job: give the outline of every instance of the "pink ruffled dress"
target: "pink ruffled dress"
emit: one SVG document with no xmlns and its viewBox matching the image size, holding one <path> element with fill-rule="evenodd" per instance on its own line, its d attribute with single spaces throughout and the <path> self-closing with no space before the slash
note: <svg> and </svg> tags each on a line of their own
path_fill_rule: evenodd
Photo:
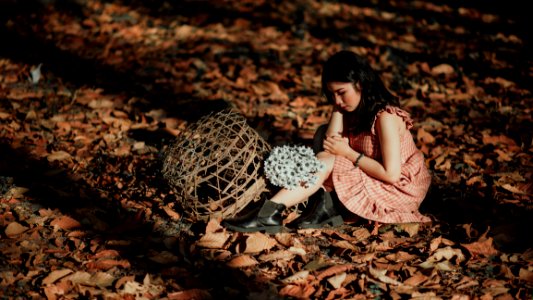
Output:
<svg viewBox="0 0 533 300">
<path fill-rule="evenodd" d="M 354 167 L 353 163 L 345 157 L 340 156 L 336 157 L 332 174 L 328 184 L 332 184 L 340 200 L 347 209 L 357 215 L 366 219 L 386 223 L 431 222 L 430 218 L 421 214 L 418 209 L 425 197 L 431 183 L 431 176 L 425 164 L 423 155 L 416 146 L 409 130 L 414 125 L 409 113 L 397 107 L 388 106 L 377 114 L 370 132 L 365 132 L 349 136 L 350 146 L 357 151 L 363 153 L 369 157 L 381 162 L 381 151 L 378 137 L 375 127 L 377 116 L 385 111 L 399 116 L 404 120 L 407 130 L 400 138 L 401 146 L 401 179 L 394 184 L 386 183 L 368 175 L 359 168 Z"/>
</svg>

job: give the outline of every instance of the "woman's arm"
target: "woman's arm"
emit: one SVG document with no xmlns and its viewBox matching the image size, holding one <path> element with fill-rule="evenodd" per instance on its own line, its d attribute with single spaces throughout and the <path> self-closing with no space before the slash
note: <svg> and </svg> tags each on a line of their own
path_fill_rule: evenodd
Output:
<svg viewBox="0 0 533 300">
<path fill-rule="evenodd" d="M 338 106 L 334 106 L 333 110 L 326 133 L 326 137 L 337 136 L 341 136 L 343 131 L 343 117 L 342 112 L 336 107 Z"/>
<path fill-rule="evenodd" d="M 376 128 L 379 139 L 382 156 L 382 163 L 367 157 L 363 157 L 359 162 L 359 166 L 363 171 L 369 175 L 385 182 L 393 184 L 400 180 L 401 172 L 400 139 L 401 126 L 404 124 L 401 118 L 396 115 L 385 112 L 380 114 L 376 122 Z"/>
<path fill-rule="evenodd" d="M 358 163 L 358 167 L 367 174 L 375 178 L 391 184 L 395 183 L 400 180 L 401 172 L 400 143 L 400 133 L 403 122 L 399 116 L 384 112 L 380 114 L 376 122 L 376 128 L 381 146 L 382 158 L 382 163 L 371 158 L 365 156 L 360 159 Z M 324 147 L 326 151 L 336 155 L 341 155 L 347 158 L 351 161 L 355 163 L 360 154 L 351 148 L 348 143 L 347 139 L 339 137 L 327 137 L 324 143 Z"/>
</svg>

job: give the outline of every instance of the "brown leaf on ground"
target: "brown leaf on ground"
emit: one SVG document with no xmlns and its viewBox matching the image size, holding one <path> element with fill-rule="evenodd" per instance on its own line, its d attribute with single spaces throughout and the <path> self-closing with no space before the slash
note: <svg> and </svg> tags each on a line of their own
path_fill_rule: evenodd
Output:
<svg viewBox="0 0 533 300">
<path fill-rule="evenodd" d="M 348 249 L 356 251 L 357 249 L 357 247 L 352 244 L 354 243 L 344 240 L 340 241 L 337 241 L 333 243 L 333 246 L 345 249 Z"/>
<path fill-rule="evenodd" d="M 415 236 L 418 232 L 420 227 L 420 223 L 402 223 L 395 226 L 401 231 L 407 232 L 410 237 L 411 237 Z"/>
<path fill-rule="evenodd" d="M 463 246 L 474 256 L 478 255 L 489 256 L 496 255 L 500 252 L 498 250 L 494 248 L 493 243 L 493 238 L 491 237 L 486 238 L 486 235 L 488 231 L 487 229 L 487 232 L 481 236 L 478 240 L 478 241 L 472 243 L 466 244 L 460 244 Z"/>
<path fill-rule="evenodd" d="M 310 271 L 306 270 L 302 270 L 286 278 L 282 279 L 282 282 L 286 284 L 300 284 L 308 281 L 310 276 Z"/>
<path fill-rule="evenodd" d="M 0 120 L 5 120 L 10 118 L 12 116 L 9 113 L 3 112 L 0 111 Z"/>
<path fill-rule="evenodd" d="M 52 284 L 61 278 L 62 278 L 73 272 L 71 269 L 60 269 L 62 270 L 57 270 L 53 271 L 46 276 L 43 280 L 43 284 L 46 285 Z"/>
<path fill-rule="evenodd" d="M 53 151 L 52 153 L 47 156 L 48 161 L 52 162 L 57 161 L 61 161 L 69 159 L 72 157 L 70 154 L 64 151 Z"/>
<path fill-rule="evenodd" d="M 91 256 L 91 259 L 110 258 L 119 257 L 120 255 L 118 251 L 116 250 L 108 249 L 104 249 L 106 250 L 102 250 L 96 253 L 95 255 Z"/>
<path fill-rule="evenodd" d="M 431 69 L 431 74 L 435 76 L 435 75 L 446 74 L 444 75 L 449 75 L 454 73 L 454 68 L 451 66 L 447 64 L 441 64 L 436 66 Z"/>
<path fill-rule="evenodd" d="M 181 215 L 173 210 L 172 208 L 167 205 L 166 205 L 162 207 L 164 208 L 163 209 L 167 215 L 175 221 L 179 221 L 181 219 Z"/>
<path fill-rule="evenodd" d="M 258 258 L 259 260 L 264 261 L 277 261 L 275 260 L 289 261 L 295 257 L 296 255 L 295 253 L 288 250 L 280 250 L 276 251 L 270 252 L 263 254 L 261 254 Z"/>
<path fill-rule="evenodd" d="M 103 259 L 96 261 L 87 263 L 87 268 L 91 269 L 104 270 L 108 270 L 114 267 L 117 267 L 128 268 L 131 266 L 128 260 L 123 260 Z"/>
<path fill-rule="evenodd" d="M 115 286 L 116 289 L 121 289 L 124 285 L 127 282 L 131 281 L 135 281 L 135 276 L 130 275 L 128 276 L 124 276 L 116 281 Z"/>
<path fill-rule="evenodd" d="M 229 261 L 226 265 L 232 268 L 243 268 L 253 266 L 259 263 L 251 256 L 249 255 L 240 255 L 236 257 L 235 257 Z"/>
<path fill-rule="evenodd" d="M 402 283 L 406 284 L 404 285 L 417 286 L 424 282 L 428 279 L 428 276 L 426 276 L 419 272 L 417 272 L 417 273 L 407 279 Z"/>
<path fill-rule="evenodd" d="M 108 287 L 112 285 L 115 280 L 115 277 L 108 273 L 104 272 L 99 272 L 92 274 L 86 272 L 82 272 L 78 271 L 72 274 L 64 279 L 69 280 L 74 284 L 78 284 L 90 286 L 102 287 Z"/>
<path fill-rule="evenodd" d="M 419 142 L 425 144 L 433 144 L 436 140 L 434 136 L 433 135 L 422 128 L 419 128 L 416 135 Z"/>
<path fill-rule="evenodd" d="M 213 232 L 207 233 L 200 238 L 196 243 L 197 246 L 206 248 L 210 248 L 214 249 L 223 248 L 224 245 L 231 235 L 230 233 L 223 231 L 225 232 Z"/>
<path fill-rule="evenodd" d="M 10 198 L 17 199 L 21 199 L 23 198 L 25 193 L 29 191 L 29 189 L 28 188 L 20 187 L 12 187 L 5 193 L 4 197 L 8 199 L 12 199 Z"/>
<path fill-rule="evenodd" d="M 17 222 L 10 222 L 4 231 L 7 237 L 12 238 L 13 238 L 27 231 L 29 228 L 20 224 Z"/>
<path fill-rule="evenodd" d="M 81 225 L 78 221 L 68 216 L 61 216 L 51 221 L 50 225 L 53 226 L 55 230 L 59 229 L 68 230 L 76 228 L 79 228 Z"/>
<path fill-rule="evenodd" d="M 318 280 L 322 280 L 323 279 L 340 273 L 343 272 L 349 271 L 355 268 L 355 265 L 349 264 L 345 264 L 347 265 L 338 265 L 332 266 L 323 271 L 322 271 L 316 276 Z"/>
<path fill-rule="evenodd" d="M 521 268 L 519 272 L 519 276 L 520 280 L 522 280 L 531 284 L 532 282 L 533 284 L 533 271 L 523 268 Z"/>
<path fill-rule="evenodd" d="M 402 283 L 386 275 L 387 274 L 387 270 L 386 269 L 380 270 L 382 269 L 375 269 L 371 267 L 369 267 L 369 271 L 372 276 L 382 282 L 387 284 L 398 285 L 402 285 Z"/>
<path fill-rule="evenodd" d="M 297 299 L 310 299 L 310 297 L 314 294 L 316 290 L 313 286 L 309 285 L 306 285 L 302 286 L 289 284 L 285 286 L 279 291 L 279 295 L 283 297 L 293 297 Z"/>
<path fill-rule="evenodd" d="M 253 233 L 249 234 L 246 240 L 244 249 L 243 249 L 242 253 L 256 253 L 264 251 L 269 250 L 276 245 L 277 245 L 277 241 L 267 235 L 260 233 Z"/>
<path fill-rule="evenodd" d="M 339 274 L 338 274 L 328 278 L 327 280 L 333 287 L 336 290 L 340 288 L 342 288 L 341 287 L 347 276 L 348 275 L 344 272 Z"/>
<path fill-rule="evenodd" d="M 190 290 L 168 293 L 167 295 L 167 299 L 172 300 L 189 300 L 193 299 L 198 300 L 208 300 L 213 299 L 209 291 L 201 289 L 190 289 Z"/>
<path fill-rule="evenodd" d="M 386 256 L 386 257 L 389 261 L 398 262 L 404 262 L 412 260 L 418 257 L 419 256 L 402 251 L 397 251 L 399 252 L 392 253 Z"/>
</svg>

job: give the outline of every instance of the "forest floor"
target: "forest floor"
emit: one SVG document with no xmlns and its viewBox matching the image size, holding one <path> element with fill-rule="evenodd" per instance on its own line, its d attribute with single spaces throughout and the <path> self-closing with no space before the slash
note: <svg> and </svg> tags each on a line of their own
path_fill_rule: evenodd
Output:
<svg viewBox="0 0 533 300">
<path fill-rule="evenodd" d="M 28 1 L 2 0 L 0 4 L 0 265 L 0 299 L 500 299 L 533 299 L 533 241 L 531 234 L 533 179 L 532 107 L 533 65 L 530 32 L 519 6 L 514 11 L 486 3 L 468 8 L 461 1 L 359 2 L 299 0 L 295 1 L 168 1 L 115 0 Z M 302 230 L 273 235 L 236 233 L 220 227 L 218 218 L 198 222 L 161 173 L 165 152 L 187 127 L 209 113 L 229 106 L 237 110 L 270 145 L 309 144 L 315 128 L 327 121 L 330 106 L 320 96 L 320 68 L 325 59 L 339 49 L 349 49 L 366 56 L 415 120 L 412 132 L 432 174 L 434 183 L 420 210 L 432 219 L 432 224 L 378 224 L 352 220 L 335 229 Z"/>
</svg>

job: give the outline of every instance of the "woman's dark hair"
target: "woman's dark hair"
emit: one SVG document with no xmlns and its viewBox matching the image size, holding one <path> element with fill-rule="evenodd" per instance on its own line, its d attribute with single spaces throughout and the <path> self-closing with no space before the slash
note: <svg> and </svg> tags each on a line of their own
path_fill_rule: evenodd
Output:
<svg viewBox="0 0 533 300">
<path fill-rule="evenodd" d="M 398 98 L 390 93 L 377 73 L 376 73 L 365 59 L 351 51 L 343 50 L 336 53 L 327 60 L 323 66 L 322 77 L 322 93 L 330 103 L 335 103 L 332 93 L 328 90 L 327 85 L 330 82 L 351 82 L 356 89 L 360 88 L 361 96 L 361 101 L 356 110 L 345 114 L 344 123 L 344 131 L 358 132 L 370 130 L 373 122 L 377 113 L 388 105 L 400 107 Z"/>
</svg>

